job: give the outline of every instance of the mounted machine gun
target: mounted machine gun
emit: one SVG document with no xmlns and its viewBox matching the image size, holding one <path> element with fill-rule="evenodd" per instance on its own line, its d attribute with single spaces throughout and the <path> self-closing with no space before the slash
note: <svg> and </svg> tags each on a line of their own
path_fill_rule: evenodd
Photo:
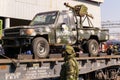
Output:
<svg viewBox="0 0 120 80">
<path fill-rule="evenodd" d="M 75 15 L 80 17 L 80 27 L 82 27 L 83 22 L 87 19 L 89 27 L 93 27 L 93 25 L 90 19 L 91 17 L 93 20 L 93 16 L 90 14 L 88 14 L 87 10 L 89 9 L 84 5 L 83 4 L 79 5 L 75 5 L 74 7 L 68 4 L 69 3 L 64 3 L 65 6 L 70 8 L 74 13 Z M 84 18 L 84 19 L 81 18 L 85 17 Z"/>
</svg>

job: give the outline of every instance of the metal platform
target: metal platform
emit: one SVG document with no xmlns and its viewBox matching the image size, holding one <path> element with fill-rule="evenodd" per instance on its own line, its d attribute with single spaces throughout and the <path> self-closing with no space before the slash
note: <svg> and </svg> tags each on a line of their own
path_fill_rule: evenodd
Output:
<svg viewBox="0 0 120 80">
<path fill-rule="evenodd" d="M 0 74 L 1 74 L 0 76 L 1 80 L 26 80 L 37 79 L 50 78 L 54 78 L 59 77 L 59 74 L 61 69 L 61 65 L 64 63 L 63 58 L 51 58 L 49 59 L 26 59 L 22 60 L 12 59 L 0 59 Z M 79 72 L 80 75 L 83 74 L 89 73 L 94 71 L 102 69 L 113 66 L 119 66 L 120 64 L 120 57 L 119 55 L 115 56 L 111 56 L 110 54 L 110 56 L 94 57 L 78 57 L 76 58 L 79 64 L 80 71 Z"/>
</svg>

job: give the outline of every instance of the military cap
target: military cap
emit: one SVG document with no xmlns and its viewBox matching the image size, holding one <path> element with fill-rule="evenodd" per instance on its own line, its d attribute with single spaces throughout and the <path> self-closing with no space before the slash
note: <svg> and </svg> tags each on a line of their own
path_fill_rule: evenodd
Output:
<svg viewBox="0 0 120 80">
<path fill-rule="evenodd" d="M 66 53 L 70 55 L 75 54 L 74 48 L 72 46 L 66 45 L 65 47 L 65 51 L 68 52 Z"/>
</svg>

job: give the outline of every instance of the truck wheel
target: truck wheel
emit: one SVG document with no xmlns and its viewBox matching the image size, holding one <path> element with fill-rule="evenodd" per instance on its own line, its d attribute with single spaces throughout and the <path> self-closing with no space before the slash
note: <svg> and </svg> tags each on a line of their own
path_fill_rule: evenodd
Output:
<svg viewBox="0 0 120 80">
<path fill-rule="evenodd" d="M 87 51 L 90 55 L 91 56 L 97 56 L 98 54 L 99 45 L 97 41 L 93 39 L 92 39 L 88 41 L 87 44 Z"/>
<path fill-rule="evenodd" d="M 48 56 L 49 50 L 49 45 L 47 40 L 41 37 L 37 37 L 39 38 L 35 38 L 32 43 L 32 48 L 34 55 L 35 60 L 36 59 L 40 58 L 44 58 Z"/>
</svg>

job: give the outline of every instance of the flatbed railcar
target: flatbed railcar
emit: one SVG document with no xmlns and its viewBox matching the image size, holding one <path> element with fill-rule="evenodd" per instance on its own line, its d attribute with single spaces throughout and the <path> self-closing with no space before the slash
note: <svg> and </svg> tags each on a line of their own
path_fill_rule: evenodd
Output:
<svg viewBox="0 0 120 80">
<path fill-rule="evenodd" d="M 0 59 L 0 80 L 47 80 L 59 80 L 60 74 L 61 66 L 64 62 L 64 59 L 62 58 L 58 58 L 40 59 L 34 59 L 30 58 L 26 59 L 12 59 L 8 58 L 10 59 Z M 77 60 L 79 64 L 79 80 L 120 80 L 120 55 L 102 55 L 104 56 L 96 57 L 90 57 L 86 56 L 80 57 L 76 57 Z"/>
</svg>

